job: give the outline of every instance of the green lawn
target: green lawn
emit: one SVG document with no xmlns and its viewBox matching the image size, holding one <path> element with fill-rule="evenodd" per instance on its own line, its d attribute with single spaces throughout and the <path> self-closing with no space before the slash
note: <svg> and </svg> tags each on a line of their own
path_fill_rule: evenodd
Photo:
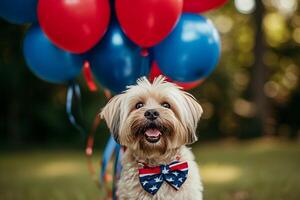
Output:
<svg viewBox="0 0 300 200">
<path fill-rule="evenodd" d="M 199 146 L 194 146 L 193 149 L 200 167 L 205 189 L 204 195 L 206 200 L 300 200 L 300 143 L 278 142 L 263 140 L 244 143 L 226 142 L 203 144 Z M 97 188 L 88 173 L 83 152 L 56 150 L 42 150 L 38 151 L 31 151 L 8 153 L 0 153 L 0 200 L 64 200 L 68 199 L 73 200 L 91 200 L 101 199 L 101 193 Z"/>
</svg>

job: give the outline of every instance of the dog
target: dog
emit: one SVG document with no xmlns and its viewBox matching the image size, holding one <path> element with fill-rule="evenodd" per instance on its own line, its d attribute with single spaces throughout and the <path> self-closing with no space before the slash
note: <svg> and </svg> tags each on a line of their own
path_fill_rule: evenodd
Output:
<svg viewBox="0 0 300 200">
<path fill-rule="evenodd" d="M 122 170 L 120 179 L 117 185 L 117 195 L 120 200 L 201 200 L 202 196 L 203 188 L 197 164 L 191 151 L 186 145 L 191 144 L 197 141 L 196 128 L 203 111 L 200 105 L 194 97 L 173 83 L 167 82 L 163 76 L 158 76 L 152 83 L 145 78 L 140 78 L 135 85 L 129 86 L 126 91 L 113 97 L 102 110 L 100 114 L 101 118 L 105 119 L 107 125 L 115 139 L 118 143 L 126 148 L 122 160 Z"/>
</svg>

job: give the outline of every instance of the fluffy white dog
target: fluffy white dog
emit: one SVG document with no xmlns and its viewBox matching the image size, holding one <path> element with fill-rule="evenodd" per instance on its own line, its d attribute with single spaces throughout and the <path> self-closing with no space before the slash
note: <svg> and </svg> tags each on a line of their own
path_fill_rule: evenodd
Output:
<svg viewBox="0 0 300 200">
<path fill-rule="evenodd" d="M 164 77 L 160 76 L 154 80 L 152 84 L 145 78 L 142 78 L 137 81 L 137 85 L 130 86 L 125 92 L 112 98 L 109 102 L 103 109 L 100 116 L 105 119 L 110 130 L 117 142 L 126 148 L 122 162 L 123 168 L 117 189 L 117 194 L 120 200 L 201 200 L 203 188 L 201 182 L 198 168 L 191 150 L 185 145 L 193 143 L 197 140 L 196 132 L 197 124 L 203 111 L 201 107 L 192 95 L 183 91 L 173 83 L 166 82 Z"/>
</svg>

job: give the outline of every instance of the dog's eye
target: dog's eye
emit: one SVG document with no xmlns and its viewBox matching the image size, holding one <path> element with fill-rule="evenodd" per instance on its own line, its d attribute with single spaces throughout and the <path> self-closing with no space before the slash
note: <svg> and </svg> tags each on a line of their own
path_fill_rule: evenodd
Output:
<svg viewBox="0 0 300 200">
<path fill-rule="evenodd" d="M 163 107 L 170 109 L 171 107 L 169 103 L 165 102 L 161 104 Z"/>
<path fill-rule="evenodd" d="M 141 102 L 138 102 L 135 106 L 136 109 L 139 109 L 145 105 Z"/>
</svg>

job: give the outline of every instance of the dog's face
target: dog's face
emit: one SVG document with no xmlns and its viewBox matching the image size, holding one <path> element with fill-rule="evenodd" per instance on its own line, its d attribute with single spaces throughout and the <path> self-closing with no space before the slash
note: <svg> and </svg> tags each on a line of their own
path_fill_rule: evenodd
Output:
<svg viewBox="0 0 300 200">
<path fill-rule="evenodd" d="M 123 93 L 112 98 L 109 102 L 103 109 L 100 116 L 105 119 L 110 130 L 117 142 L 137 152 L 141 152 L 146 156 L 160 155 L 165 153 L 169 150 L 177 148 L 185 144 L 193 143 L 197 140 L 196 131 L 197 124 L 202 113 L 202 109 L 193 96 L 181 90 L 174 84 L 165 81 L 163 77 L 157 77 L 152 84 L 145 78 L 138 80 L 137 85 L 130 86 L 128 90 Z"/>
</svg>

